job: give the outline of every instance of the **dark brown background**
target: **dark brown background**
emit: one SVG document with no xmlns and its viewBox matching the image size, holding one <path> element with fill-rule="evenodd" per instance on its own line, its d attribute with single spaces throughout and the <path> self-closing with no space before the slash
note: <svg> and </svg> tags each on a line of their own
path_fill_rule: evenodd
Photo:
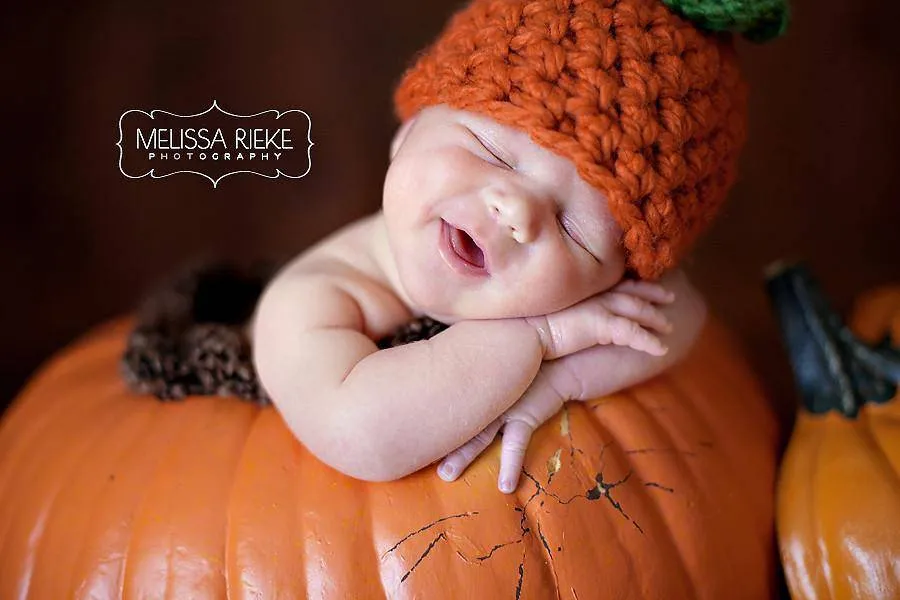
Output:
<svg viewBox="0 0 900 600">
<path fill-rule="evenodd" d="M 393 122 L 389 95 L 406 62 L 433 37 L 458 1 L 321 2 L 280 0 L 255 4 L 200 2 L 115 3 L 94 0 L 80 3 L 77 12 L 30 2 L 6 8 L 2 28 L 4 146 L 0 260 L 5 290 L 0 325 L 0 404 L 12 397 L 40 361 L 94 324 L 131 308 L 149 285 L 196 256 L 287 258 L 347 222 L 378 209 Z M 838 308 L 844 311 L 857 291 L 900 278 L 896 249 L 900 144 L 900 53 L 896 31 L 900 6 L 887 0 L 795 0 L 790 35 L 766 46 L 741 45 L 752 93 L 751 138 L 743 159 L 742 176 L 724 215 L 698 248 L 691 268 L 714 308 L 740 333 L 787 421 L 792 413 L 793 387 L 762 287 L 761 271 L 777 257 L 804 257 L 811 263 Z M 206 179 L 185 174 L 158 181 L 125 179 L 117 170 L 117 119 L 125 109 L 160 108 L 186 114 L 207 108 L 214 98 L 232 112 L 247 114 L 269 108 L 301 108 L 312 116 L 312 170 L 304 179 L 271 181 L 245 174 L 226 179 L 215 190 Z"/>
</svg>

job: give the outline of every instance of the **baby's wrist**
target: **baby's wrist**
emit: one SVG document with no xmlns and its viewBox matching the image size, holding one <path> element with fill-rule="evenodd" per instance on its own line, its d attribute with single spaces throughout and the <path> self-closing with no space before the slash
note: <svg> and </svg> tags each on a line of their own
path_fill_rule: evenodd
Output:
<svg viewBox="0 0 900 600">
<path fill-rule="evenodd" d="M 536 315 L 538 316 L 525 317 L 525 321 L 532 327 L 537 334 L 542 356 L 545 358 L 552 354 L 555 346 L 554 339 L 549 319 L 547 315 Z"/>
</svg>

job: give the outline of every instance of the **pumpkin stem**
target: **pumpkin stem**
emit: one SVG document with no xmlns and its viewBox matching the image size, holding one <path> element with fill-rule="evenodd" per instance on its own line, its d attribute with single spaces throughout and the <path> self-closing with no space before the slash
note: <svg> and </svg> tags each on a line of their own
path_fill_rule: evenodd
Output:
<svg viewBox="0 0 900 600">
<path fill-rule="evenodd" d="M 836 410 L 853 419 L 865 402 L 883 403 L 893 398 L 900 380 L 900 350 L 892 346 L 889 334 L 877 346 L 869 346 L 854 335 L 831 308 L 807 268 L 801 264 L 788 265 L 779 261 L 766 269 L 767 291 L 779 320 L 782 335 L 805 408 L 812 413 L 824 413 L 830 410 Z"/>
</svg>

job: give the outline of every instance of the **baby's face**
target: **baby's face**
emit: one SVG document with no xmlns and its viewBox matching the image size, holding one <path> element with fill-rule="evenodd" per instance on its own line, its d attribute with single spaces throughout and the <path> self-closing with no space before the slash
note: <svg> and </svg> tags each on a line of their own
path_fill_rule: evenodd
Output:
<svg viewBox="0 0 900 600">
<path fill-rule="evenodd" d="M 505 318 L 546 314 L 560 310 L 617 284 L 624 273 L 624 256 L 620 243 L 621 231 L 609 212 L 603 194 L 583 181 L 571 162 L 534 143 L 527 134 L 480 115 L 439 106 L 425 108 L 395 138 L 383 192 L 383 209 L 390 247 L 405 294 L 422 312 L 448 323 L 464 319 Z"/>
</svg>

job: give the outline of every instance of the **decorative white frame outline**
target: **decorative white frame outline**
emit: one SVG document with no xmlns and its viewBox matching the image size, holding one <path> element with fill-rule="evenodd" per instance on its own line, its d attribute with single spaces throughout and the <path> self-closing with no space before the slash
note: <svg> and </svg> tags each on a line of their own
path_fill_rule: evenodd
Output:
<svg viewBox="0 0 900 600">
<path fill-rule="evenodd" d="M 119 160 L 118 164 L 120 172 L 126 177 L 133 179 L 143 178 L 149 175 L 154 179 L 159 179 L 182 173 L 192 173 L 208 178 L 216 189 L 219 181 L 230 175 L 241 173 L 249 173 L 272 179 L 282 176 L 293 179 L 301 178 L 308 174 L 311 169 L 311 149 L 314 144 L 311 140 L 311 118 L 304 110 L 293 109 L 282 112 L 275 109 L 266 110 L 250 115 L 237 115 L 224 110 L 213 100 L 212 105 L 206 110 L 200 113 L 189 115 L 182 115 L 159 109 L 154 109 L 149 112 L 138 109 L 129 109 L 121 115 L 118 122 L 119 138 L 115 145 L 119 147 Z M 289 113 L 301 113 L 307 118 L 308 124 L 307 140 L 308 144 L 307 151 L 308 168 L 303 174 L 294 176 L 283 172 L 277 168 L 275 175 L 269 175 L 250 170 L 235 171 L 226 173 L 215 179 L 204 173 L 190 170 L 176 171 L 159 176 L 155 174 L 155 167 L 143 174 L 136 176 L 130 175 L 123 170 L 122 163 L 124 152 L 122 145 L 123 140 L 122 121 L 126 115 L 135 112 L 147 115 L 151 120 L 155 119 L 155 113 L 165 114 L 180 118 L 186 118 L 199 117 L 212 111 L 214 108 L 226 115 L 238 118 L 252 118 L 270 112 L 276 112 L 276 120 Z"/>
</svg>

